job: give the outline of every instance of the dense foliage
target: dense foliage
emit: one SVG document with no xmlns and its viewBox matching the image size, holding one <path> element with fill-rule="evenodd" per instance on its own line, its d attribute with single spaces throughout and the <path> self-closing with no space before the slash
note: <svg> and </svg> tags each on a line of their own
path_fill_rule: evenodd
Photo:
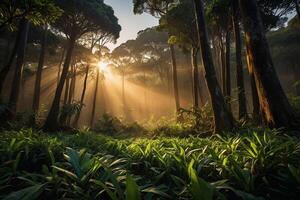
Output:
<svg viewBox="0 0 300 200">
<path fill-rule="evenodd" d="M 146 138 L 116 139 L 82 130 L 70 135 L 62 134 L 51 136 L 29 129 L 25 129 L 17 132 L 13 131 L 2 132 L 0 136 L 0 163 L 0 197 L 6 199 L 38 199 L 42 197 L 50 199 L 169 199 L 231 199 L 235 198 L 248 199 L 295 199 L 299 196 L 300 178 L 300 142 L 298 138 L 281 134 L 275 131 L 248 131 L 242 132 L 238 135 L 232 133 L 225 136 L 218 135 L 205 139 L 191 136 L 183 139 L 162 137 L 154 138 Z"/>
</svg>

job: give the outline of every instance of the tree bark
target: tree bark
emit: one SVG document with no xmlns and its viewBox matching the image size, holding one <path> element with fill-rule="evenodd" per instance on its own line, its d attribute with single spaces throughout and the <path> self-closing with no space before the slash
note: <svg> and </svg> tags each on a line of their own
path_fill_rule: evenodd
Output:
<svg viewBox="0 0 300 200">
<path fill-rule="evenodd" d="M 179 118 L 180 103 L 178 87 L 177 69 L 177 65 L 176 61 L 174 45 L 170 44 L 170 49 L 172 65 L 172 71 L 173 83 L 173 87 L 175 102 L 176 110 L 177 120 L 179 120 L 180 116 Z"/>
<path fill-rule="evenodd" d="M 208 37 L 204 11 L 203 2 L 202 0 L 194 0 L 195 6 L 195 13 L 197 21 L 198 36 L 199 38 L 201 49 L 203 63 L 205 71 L 205 75 L 207 84 L 210 94 L 211 100 L 214 116 L 214 121 L 215 127 L 214 131 L 215 133 L 223 131 L 230 130 L 234 127 L 234 122 L 233 117 L 231 113 L 226 106 L 224 98 L 222 94 L 221 89 L 218 83 L 216 76 L 212 58 L 210 48 Z"/>
<path fill-rule="evenodd" d="M 198 51 L 197 48 L 192 47 L 194 48 L 191 48 L 191 55 L 192 69 L 193 85 L 193 90 L 194 104 L 194 108 L 199 108 L 199 102 L 198 97 L 199 97 L 198 93 L 199 89 L 198 91 L 199 78 L 198 73 L 197 54 Z"/>
<path fill-rule="evenodd" d="M 97 67 L 97 73 L 96 78 L 95 89 L 93 101 L 92 110 L 90 125 L 90 127 L 93 127 L 95 115 L 96 109 L 96 104 L 98 91 L 99 79 L 99 70 Z"/>
<path fill-rule="evenodd" d="M 62 54 L 58 67 L 59 67 L 58 71 L 57 82 L 57 86 L 59 84 L 61 69 L 61 67 L 65 56 L 65 52 L 66 50 L 64 46 Z"/>
<path fill-rule="evenodd" d="M 25 51 L 27 43 L 28 33 L 29 27 L 29 23 L 27 19 L 22 19 L 20 42 L 19 45 L 17 52 L 16 66 L 13 79 L 11 91 L 9 101 L 9 108 L 13 115 L 13 118 L 17 111 L 17 105 L 19 96 L 21 80 L 22 78 L 23 67 L 24 63 Z"/>
<path fill-rule="evenodd" d="M 69 69 L 70 62 L 72 57 L 72 55 L 76 40 L 76 38 L 75 34 L 72 34 L 69 40 L 69 43 L 67 52 L 60 80 L 56 90 L 54 99 L 51 107 L 45 122 L 44 127 L 43 126 L 44 131 L 54 131 L 58 129 L 59 128 L 58 117 L 60 109 L 60 101 L 64 85 Z"/>
<path fill-rule="evenodd" d="M 246 98 L 245 94 L 244 77 L 243 71 L 242 54 L 242 46 L 240 28 L 239 21 L 240 23 L 239 17 L 238 0 L 235 0 L 233 4 L 233 18 L 232 16 L 233 23 L 235 40 L 236 58 L 236 76 L 238 92 L 238 97 L 239 119 L 246 119 L 247 117 L 247 113 Z"/>
<path fill-rule="evenodd" d="M 69 95 L 67 104 L 70 105 L 73 103 L 75 90 L 76 82 L 76 68 L 75 64 L 73 65 L 72 66 L 71 82 L 70 84 Z M 72 116 L 67 116 L 66 123 L 69 127 L 71 123 L 71 120 Z"/>
<path fill-rule="evenodd" d="M 87 83 L 89 71 L 90 65 L 88 64 L 86 68 L 86 72 L 84 81 L 83 88 L 80 101 L 81 107 L 80 111 L 77 113 L 75 118 L 73 124 L 74 127 L 78 127 L 78 123 L 80 116 L 83 106 L 87 86 Z"/>
<path fill-rule="evenodd" d="M 256 0 L 239 0 L 246 37 L 246 43 L 248 50 L 248 56 L 251 63 L 253 63 L 253 71 L 261 109 L 263 116 L 268 126 L 272 128 L 278 128 L 283 127 L 290 128 L 296 126 L 296 118 L 294 113 L 283 90 L 276 73 L 272 60 L 262 21 Z"/>
<path fill-rule="evenodd" d="M 65 83 L 65 91 L 64 96 L 63 105 L 66 105 L 68 102 L 69 93 L 70 85 L 70 72 L 68 72 L 67 77 Z"/>
<path fill-rule="evenodd" d="M 198 85 L 198 88 L 200 100 L 201 106 L 205 106 L 206 102 L 205 94 L 205 90 L 203 88 L 202 84 L 202 80 L 204 80 L 203 72 L 200 70 Z"/>
<path fill-rule="evenodd" d="M 2 98 L 2 92 L 3 86 L 6 79 L 6 77 L 9 72 L 17 53 L 18 47 L 20 43 L 20 39 L 22 34 L 22 29 L 23 23 L 22 25 L 22 20 L 21 20 L 19 25 L 19 29 L 15 40 L 14 46 L 11 53 L 8 61 L 3 67 L 0 72 L 0 102 Z"/>
<path fill-rule="evenodd" d="M 75 63 L 73 66 L 72 64 L 71 71 L 70 86 L 68 98 L 67 104 L 71 104 L 73 99 L 75 90 L 76 74 L 76 70 Z"/>
<path fill-rule="evenodd" d="M 4 48 L 6 49 L 5 53 L 3 55 L 2 61 L 0 67 L 0 72 L 4 66 L 8 61 L 9 56 L 10 52 L 11 40 L 12 38 L 10 34 L 6 39 L 5 37 L 6 41 L 6 44 Z"/>
<path fill-rule="evenodd" d="M 258 94 L 255 81 L 253 70 L 253 61 L 251 60 L 249 54 L 250 56 L 249 50 L 247 45 L 246 48 L 246 58 L 248 70 L 250 78 L 251 89 L 252 99 L 252 118 L 256 121 L 258 122 L 261 121 L 260 112 L 260 108 Z"/>
<path fill-rule="evenodd" d="M 32 107 L 34 114 L 37 114 L 39 110 L 40 100 L 40 90 L 42 77 L 42 73 L 44 64 L 45 53 L 46 47 L 47 34 L 48 28 L 46 24 L 44 30 L 42 37 L 41 44 L 41 51 L 40 53 L 38 66 L 36 76 L 34 90 L 33 105 Z"/>
<path fill-rule="evenodd" d="M 222 87 L 223 95 L 226 96 L 226 57 L 223 43 L 222 39 L 222 35 L 221 37 L 220 42 L 220 54 L 221 58 L 220 56 L 221 66 L 221 77 Z"/>
<path fill-rule="evenodd" d="M 296 85 L 295 86 L 295 94 L 296 96 L 300 96 L 300 70 L 299 65 L 298 67 L 296 63 L 294 63 L 292 69 L 293 69 L 294 77 L 294 81 Z"/>
<path fill-rule="evenodd" d="M 231 71 L 230 54 L 230 45 L 231 39 L 231 30 L 227 30 L 226 35 L 226 73 L 225 77 L 226 81 L 226 90 L 225 94 L 228 106 L 230 109 L 231 93 Z"/>
</svg>

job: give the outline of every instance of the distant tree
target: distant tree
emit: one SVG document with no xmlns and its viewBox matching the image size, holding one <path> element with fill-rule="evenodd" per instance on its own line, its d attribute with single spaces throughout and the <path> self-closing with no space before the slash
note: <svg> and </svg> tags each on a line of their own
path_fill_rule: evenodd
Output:
<svg viewBox="0 0 300 200">
<path fill-rule="evenodd" d="M 140 14 L 144 12 L 150 13 L 152 15 L 159 18 L 167 14 L 171 7 L 177 4 L 177 0 L 133 0 L 134 6 L 134 13 Z M 172 65 L 173 85 L 174 89 L 174 93 L 175 103 L 177 115 L 179 114 L 180 104 L 179 94 L 178 89 L 177 66 L 175 52 L 174 45 L 170 44 L 170 49 Z"/>
<path fill-rule="evenodd" d="M 287 27 L 279 29 L 276 31 L 268 32 L 267 37 L 271 50 L 272 57 L 277 70 L 281 72 L 288 70 L 289 74 L 293 76 L 293 84 L 295 91 L 295 96 L 300 96 L 300 57 L 297 55 L 300 54 L 300 21 L 297 16 L 290 20 Z"/>
<path fill-rule="evenodd" d="M 138 61 L 136 65 L 142 72 L 151 70 L 158 75 L 161 82 L 163 84 L 167 82 L 168 86 L 170 81 L 169 79 L 170 65 L 169 56 L 170 54 L 167 41 L 168 39 L 168 35 L 166 32 L 158 31 L 156 27 L 152 27 L 139 32 L 132 50 L 135 56 L 135 60 Z"/>
<path fill-rule="evenodd" d="M 197 56 L 199 51 L 199 44 L 197 31 L 196 27 L 195 16 L 193 13 L 194 9 L 193 2 L 190 0 L 186 1 L 182 1 L 177 5 L 169 10 L 167 14 L 161 18 L 160 23 L 161 28 L 167 30 L 173 36 L 169 40 L 170 43 L 179 45 L 184 48 L 190 49 L 191 60 L 192 66 L 193 87 L 194 107 L 197 108 L 199 107 L 199 94 L 198 94 L 200 86 L 199 85 L 199 72 L 197 60 Z"/>
<path fill-rule="evenodd" d="M 274 67 L 264 29 L 258 5 L 256 0 L 246 0 L 248 1 L 239 0 L 245 32 L 248 57 L 252 64 L 256 87 L 258 92 L 260 105 L 264 119 L 269 126 L 278 128 L 283 127 L 289 128 L 295 126 L 297 122 L 296 121 L 295 115 L 281 86 Z"/>
<path fill-rule="evenodd" d="M 226 105 L 225 100 L 222 94 L 221 89 L 218 83 L 216 76 L 210 48 L 209 40 L 207 31 L 207 27 L 205 19 L 204 6 L 202 0 L 194 0 L 195 6 L 195 14 L 197 22 L 198 37 L 200 42 L 201 51 L 205 73 L 206 81 L 210 94 L 211 101 L 214 114 L 214 122 L 215 128 L 214 133 L 232 129 L 234 125 L 234 121 L 233 117 L 231 113 L 228 109 Z"/>
<path fill-rule="evenodd" d="M 80 43 L 89 48 L 92 54 L 94 53 L 99 61 L 101 60 L 104 55 L 110 51 L 105 45 L 108 43 L 112 42 L 116 42 L 116 39 L 113 34 L 114 33 L 106 32 L 100 30 L 96 32 L 92 32 L 87 34 L 80 39 Z M 89 75 L 90 70 L 90 66 L 91 65 L 87 64 L 86 68 L 84 81 L 83 86 L 82 94 L 79 102 L 81 106 L 81 108 L 74 118 L 73 126 L 77 127 L 81 112 L 81 110 L 84 104 L 84 100 L 87 86 L 87 82 Z M 92 106 L 92 111 L 90 125 L 92 127 L 94 123 L 97 96 L 98 92 L 99 78 L 99 71 L 100 70 L 96 69 L 96 84 L 93 101 Z"/>
<path fill-rule="evenodd" d="M 87 82 L 89 74 L 90 68 L 90 64 L 87 64 L 85 68 L 86 68 L 84 81 L 83 86 L 83 88 L 80 100 L 81 109 L 80 110 L 76 115 L 73 122 L 73 126 L 76 127 L 78 126 L 78 122 L 80 118 L 81 111 L 84 105 L 84 100 L 87 86 Z"/>
<path fill-rule="evenodd" d="M 54 99 L 46 120 L 44 126 L 44 130 L 49 131 L 56 130 L 59 125 L 58 121 L 59 109 L 59 105 L 64 85 L 68 72 L 74 46 L 77 40 L 83 35 L 91 32 L 95 32 L 101 30 L 105 32 L 113 33 L 114 37 L 118 39 L 121 28 L 118 23 L 118 19 L 114 15 L 112 8 L 104 4 L 103 0 L 92 0 L 88 1 L 80 0 L 57 0 L 57 5 L 64 10 L 62 17 L 55 23 L 55 27 L 59 30 L 65 34 L 68 39 L 68 47 L 64 64 L 60 80 L 56 90 Z"/>
<path fill-rule="evenodd" d="M 92 109 L 90 123 L 90 127 L 93 127 L 95 118 L 96 110 L 96 105 L 98 93 L 99 83 L 99 81 L 102 81 L 98 79 L 103 78 L 102 73 L 100 78 L 100 70 L 97 65 L 96 67 L 95 70 L 96 71 L 96 75 L 95 86 L 93 100 L 92 105 Z"/>
<path fill-rule="evenodd" d="M 112 65 L 120 72 L 122 79 L 122 105 L 125 118 L 130 120 L 131 118 L 130 112 L 127 107 L 126 96 L 125 86 L 126 78 L 127 73 L 132 64 L 135 62 L 135 58 L 133 56 L 132 52 L 135 41 L 133 40 L 128 40 L 127 42 L 120 45 L 119 47 L 115 48 L 111 54 L 111 56 L 110 60 L 112 61 Z"/>
</svg>

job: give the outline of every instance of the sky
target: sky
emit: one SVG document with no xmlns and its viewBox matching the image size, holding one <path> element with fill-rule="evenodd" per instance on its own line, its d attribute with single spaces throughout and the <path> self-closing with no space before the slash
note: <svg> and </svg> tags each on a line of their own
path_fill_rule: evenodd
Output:
<svg viewBox="0 0 300 200">
<path fill-rule="evenodd" d="M 107 45 L 111 50 L 130 39 L 135 39 L 139 31 L 144 29 L 150 27 L 158 25 L 158 19 L 146 13 L 141 15 L 134 15 L 133 10 L 133 5 L 132 0 L 104 0 L 104 2 L 108 5 L 109 5 L 114 9 L 115 13 L 119 20 L 119 24 L 122 26 L 122 30 L 120 34 L 120 38 L 118 40 L 116 44 L 111 44 Z"/>
</svg>

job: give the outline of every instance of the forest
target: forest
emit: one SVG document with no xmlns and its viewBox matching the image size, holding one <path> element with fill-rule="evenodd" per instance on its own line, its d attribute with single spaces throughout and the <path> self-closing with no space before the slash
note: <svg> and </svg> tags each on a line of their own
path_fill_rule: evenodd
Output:
<svg viewBox="0 0 300 200">
<path fill-rule="evenodd" d="M 300 0 L 0 0 L 0 199 L 9 200 L 77 199 L 84 200 L 162 200 L 168 199 L 191 200 L 297 200 L 300 193 Z M 136 37 L 129 36 L 128 32 Z"/>
</svg>

